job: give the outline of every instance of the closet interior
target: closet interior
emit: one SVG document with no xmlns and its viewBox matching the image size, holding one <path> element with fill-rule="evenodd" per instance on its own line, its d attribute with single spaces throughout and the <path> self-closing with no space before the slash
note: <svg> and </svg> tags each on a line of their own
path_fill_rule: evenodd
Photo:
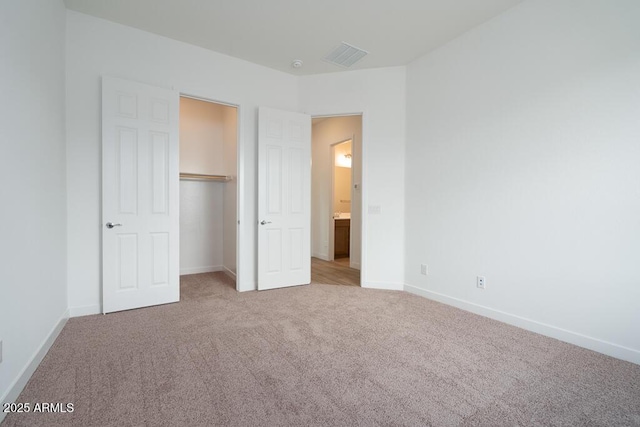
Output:
<svg viewBox="0 0 640 427">
<path fill-rule="evenodd" d="M 223 271 L 235 279 L 237 262 L 237 107 L 182 96 L 180 100 L 180 275 L 184 275 L 219 271 Z"/>
</svg>

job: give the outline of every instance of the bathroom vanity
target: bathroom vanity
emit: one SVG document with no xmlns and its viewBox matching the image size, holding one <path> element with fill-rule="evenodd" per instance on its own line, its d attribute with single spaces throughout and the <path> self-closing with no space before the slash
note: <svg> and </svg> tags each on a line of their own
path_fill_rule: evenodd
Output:
<svg viewBox="0 0 640 427">
<path fill-rule="evenodd" d="M 334 235 L 334 259 L 349 257 L 350 255 L 350 218 L 335 218 L 334 221 L 335 232 Z"/>
</svg>

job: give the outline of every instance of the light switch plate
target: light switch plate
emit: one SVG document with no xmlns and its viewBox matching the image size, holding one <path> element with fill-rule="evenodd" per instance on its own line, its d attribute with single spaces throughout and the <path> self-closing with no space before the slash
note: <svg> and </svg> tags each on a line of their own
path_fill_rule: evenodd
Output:
<svg viewBox="0 0 640 427">
<path fill-rule="evenodd" d="M 369 205 L 368 208 L 368 213 L 372 215 L 376 215 L 381 213 L 381 206 L 379 205 Z"/>
<path fill-rule="evenodd" d="M 424 275 L 428 275 L 428 265 L 424 264 L 421 264 L 421 274 Z"/>
</svg>

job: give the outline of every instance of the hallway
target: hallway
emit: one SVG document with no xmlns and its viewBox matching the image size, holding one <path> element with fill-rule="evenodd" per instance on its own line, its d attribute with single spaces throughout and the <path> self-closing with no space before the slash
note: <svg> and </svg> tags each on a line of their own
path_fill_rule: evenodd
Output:
<svg viewBox="0 0 640 427">
<path fill-rule="evenodd" d="M 344 258 L 334 261 L 326 261 L 313 257 L 311 259 L 311 282 L 321 284 L 343 285 L 348 286 L 360 286 L 360 271 L 349 267 L 349 258 Z"/>
</svg>

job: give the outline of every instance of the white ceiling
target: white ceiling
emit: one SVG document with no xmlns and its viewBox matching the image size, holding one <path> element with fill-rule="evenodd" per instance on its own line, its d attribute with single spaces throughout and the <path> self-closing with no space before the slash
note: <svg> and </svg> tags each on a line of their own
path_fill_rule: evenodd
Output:
<svg viewBox="0 0 640 427">
<path fill-rule="evenodd" d="M 357 69 L 404 65 L 501 13 L 524 0 L 231 0 L 65 0 L 67 8 L 192 44 L 279 70 L 299 75 L 340 71 L 344 69 L 321 60 L 342 41 L 368 51 L 368 55 L 349 69 Z M 295 69 L 290 65 L 295 58 L 304 61 L 303 68 Z"/>
</svg>

